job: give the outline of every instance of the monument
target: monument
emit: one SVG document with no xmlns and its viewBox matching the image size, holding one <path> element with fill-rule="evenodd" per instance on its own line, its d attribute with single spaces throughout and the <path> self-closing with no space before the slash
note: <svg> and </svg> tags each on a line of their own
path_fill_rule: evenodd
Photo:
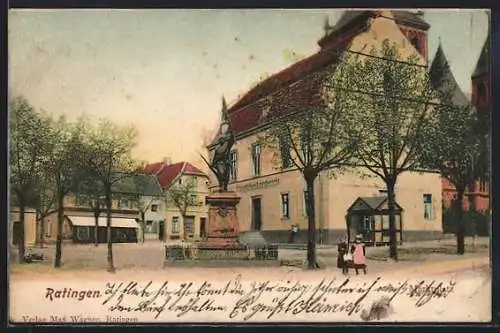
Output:
<svg viewBox="0 0 500 333">
<path fill-rule="evenodd" d="M 205 202 L 208 206 L 208 215 L 206 240 L 200 243 L 188 245 L 184 247 L 175 245 L 166 247 L 166 265 L 178 264 L 183 265 L 202 264 L 215 265 L 231 263 L 233 265 L 247 264 L 254 265 L 279 265 L 277 246 L 250 248 L 238 242 L 239 228 L 237 213 L 237 208 L 240 198 L 237 193 L 228 189 L 230 170 L 230 153 L 235 142 L 235 138 L 229 117 L 225 98 L 222 99 L 221 122 L 218 135 L 214 143 L 213 154 L 209 162 L 201 156 L 210 169 L 216 176 L 218 183 L 218 188 L 205 198 Z"/>
<path fill-rule="evenodd" d="M 230 173 L 230 156 L 231 150 L 235 142 L 235 137 L 228 114 L 226 100 L 222 97 L 221 122 L 219 132 L 214 145 L 213 155 L 210 162 L 203 158 L 216 177 L 219 185 L 216 191 L 207 196 L 205 201 L 209 208 L 208 213 L 207 236 L 206 241 L 198 245 L 198 254 L 200 259 L 206 256 L 228 259 L 240 259 L 247 255 L 247 247 L 238 243 L 239 227 L 236 207 L 240 200 L 236 193 L 228 190 L 228 186 Z"/>
</svg>

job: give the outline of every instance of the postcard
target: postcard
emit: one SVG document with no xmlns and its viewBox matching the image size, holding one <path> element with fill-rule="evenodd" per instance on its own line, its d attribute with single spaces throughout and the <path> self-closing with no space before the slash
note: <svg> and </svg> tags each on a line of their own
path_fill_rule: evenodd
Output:
<svg viewBox="0 0 500 333">
<path fill-rule="evenodd" d="M 9 303 L 10 325 L 181 323 L 487 322 L 491 320 L 491 136 L 490 11 L 481 9 L 344 9 L 237 9 L 71 10 L 11 9 L 9 13 Z"/>
</svg>

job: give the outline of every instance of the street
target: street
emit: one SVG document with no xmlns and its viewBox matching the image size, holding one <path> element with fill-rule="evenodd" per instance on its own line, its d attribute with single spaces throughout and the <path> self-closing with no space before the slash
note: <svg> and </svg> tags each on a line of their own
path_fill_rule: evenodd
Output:
<svg viewBox="0 0 500 333">
<path fill-rule="evenodd" d="M 472 239 L 467 241 L 467 250 L 465 255 L 461 256 L 454 254 L 455 244 L 453 239 L 437 242 L 422 242 L 405 244 L 399 248 L 399 259 L 398 263 L 387 260 L 388 248 L 384 247 L 372 248 L 367 248 L 367 255 L 368 275 L 381 274 L 385 272 L 423 272 L 423 268 L 427 266 L 430 270 L 447 271 L 475 266 L 486 266 L 489 261 L 488 238 L 478 238 L 473 243 Z M 14 260 L 11 266 L 11 272 L 14 277 L 36 274 L 45 274 L 66 276 L 74 273 L 78 276 L 90 273 L 99 275 L 106 274 L 107 260 L 107 244 L 101 244 L 97 247 L 90 245 L 64 244 L 62 254 L 63 266 L 59 269 L 53 269 L 52 264 L 55 251 L 55 247 L 51 245 L 42 249 L 34 248 L 34 252 L 44 252 L 45 259 L 43 263 L 26 264 L 21 267 Z M 145 243 L 123 244 L 113 244 L 113 251 L 114 263 L 118 274 L 138 274 L 143 273 L 147 276 L 148 272 L 186 271 L 190 276 L 196 276 L 201 268 L 164 268 L 165 243 L 158 241 L 150 241 Z M 256 271 L 258 276 L 262 270 L 291 271 L 301 271 L 304 267 L 306 254 L 305 250 L 279 249 L 279 258 L 283 265 L 275 268 L 242 268 L 222 267 L 217 270 L 234 272 L 245 271 Z M 337 253 L 335 247 L 321 247 L 317 250 L 318 260 L 328 271 L 341 274 L 336 267 Z"/>
</svg>

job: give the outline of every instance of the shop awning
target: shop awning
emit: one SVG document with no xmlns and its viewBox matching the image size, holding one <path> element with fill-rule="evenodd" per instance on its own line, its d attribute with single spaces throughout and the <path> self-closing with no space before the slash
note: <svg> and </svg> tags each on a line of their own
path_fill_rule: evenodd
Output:
<svg viewBox="0 0 500 333">
<path fill-rule="evenodd" d="M 118 218 L 114 217 L 111 221 L 111 226 L 119 228 L 139 228 L 139 225 L 134 218 Z M 73 226 L 95 226 L 95 221 L 94 217 L 84 216 L 66 216 L 69 220 Z M 99 217 L 98 224 L 101 227 L 106 227 L 106 217 Z"/>
</svg>

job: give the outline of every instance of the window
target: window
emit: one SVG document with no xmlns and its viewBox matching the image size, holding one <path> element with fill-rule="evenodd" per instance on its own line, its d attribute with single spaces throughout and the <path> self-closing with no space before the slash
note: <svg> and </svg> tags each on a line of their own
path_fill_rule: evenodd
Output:
<svg viewBox="0 0 500 333">
<path fill-rule="evenodd" d="M 77 231 L 76 238 L 81 241 L 86 241 L 90 239 L 90 227 L 85 227 L 79 226 L 78 228 L 77 226 Z"/>
<path fill-rule="evenodd" d="M 173 218 L 172 216 L 172 224 L 171 226 L 172 230 L 172 234 L 178 234 L 180 231 L 179 218 L 178 216 L 174 216 Z"/>
<path fill-rule="evenodd" d="M 371 231 L 373 230 L 372 225 L 372 220 L 371 216 L 363 216 L 363 220 L 362 227 L 361 229 L 364 231 Z"/>
<path fill-rule="evenodd" d="M 290 152 L 290 147 L 288 143 L 285 139 L 286 138 L 280 138 L 280 145 L 279 143 L 280 149 L 280 153 L 282 164 L 282 169 L 286 169 L 291 167 L 292 166 L 292 162 Z"/>
<path fill-rule="evenodd" d="M 232 181 L 236 181 L 237 179 L 237 157 L 238 159 L 237 151 L 233 150 L 230 154 L 230 180 Z"/>
<path fill-rule="evenodd" d="M 47 221 L 46 225 L 45 236 L 47 237 L 51 237 L 52 231 L 51 233 L 52 225 L 52 221 Z"/>
<path fill-rule="evenodd" d="M 193 205 L 197 205 L 198 203 L 197 199 L 197 195 L 195 194 L 191 194 L 190 197 L 190 204 Z"/>
<path fill-rule="evenodd" d="M 433 212 L 432 195 L 430 194 L 425 194 L 423 195 L 424 205 L 424 219 L 427 220 L 432 220 L 434 219 Z"/>
<path fill-rule="evenodd" d="M 308 215 L 307 208 L 308 196 L 308 192 L 309 191 L 305 190 L 303 192 L 303 215 L 307 217 Z"/>
<path fill-rule="evenodd" d="M 184 221 L 184 230 L 185 234 L 194 234 L 194 218 L 190 217 L 192 218 L 185 217 L 187 218 Z"/>
<path fill-rule="evenodd" d="M 259 176 L 261 172 L 261 163 L 260 165 L 261 159 L 261 149 L 260 144 L 255 144 L 253 145 L 252 146 L 252 157 L 253 171 L 253 175 L 255 176 Z"/>
<path fill-rule="evenodd" d="M 283 219 L 289 219 L 290 217 L 290 213 L 289 194 L 287 193 L 282 193 L 281 196 L 281 207 L 282 209 L 281 214 Z"/>
<path fill-rule="evenodd" d="M 125 199 L 120 199 L 118 204 L 119 208 L 130 208 L 131 202 L 130 204 L 129 200 Z"/>
<path fill-rule="evenodd" d="M 154 222 L 151 220 L 147 220 L 146 223 L 145 228 L 145 232 L 148 233 L 152 233 L 156 232 Z"/>
<path fill-rule="evenodd" d="M 157 212 L 158 210 L 158 205 L 156 204 L 152 204 L 151 207 L 151 211 L 153 212 Z"/>
<path fill-rule="evenodd" d="M 480 192 L 487 192 L 487 187 L 486 182 L 487 184 L 487 178 L 486 176 L 482 176 L 480 179 Z"/>
</svg>

